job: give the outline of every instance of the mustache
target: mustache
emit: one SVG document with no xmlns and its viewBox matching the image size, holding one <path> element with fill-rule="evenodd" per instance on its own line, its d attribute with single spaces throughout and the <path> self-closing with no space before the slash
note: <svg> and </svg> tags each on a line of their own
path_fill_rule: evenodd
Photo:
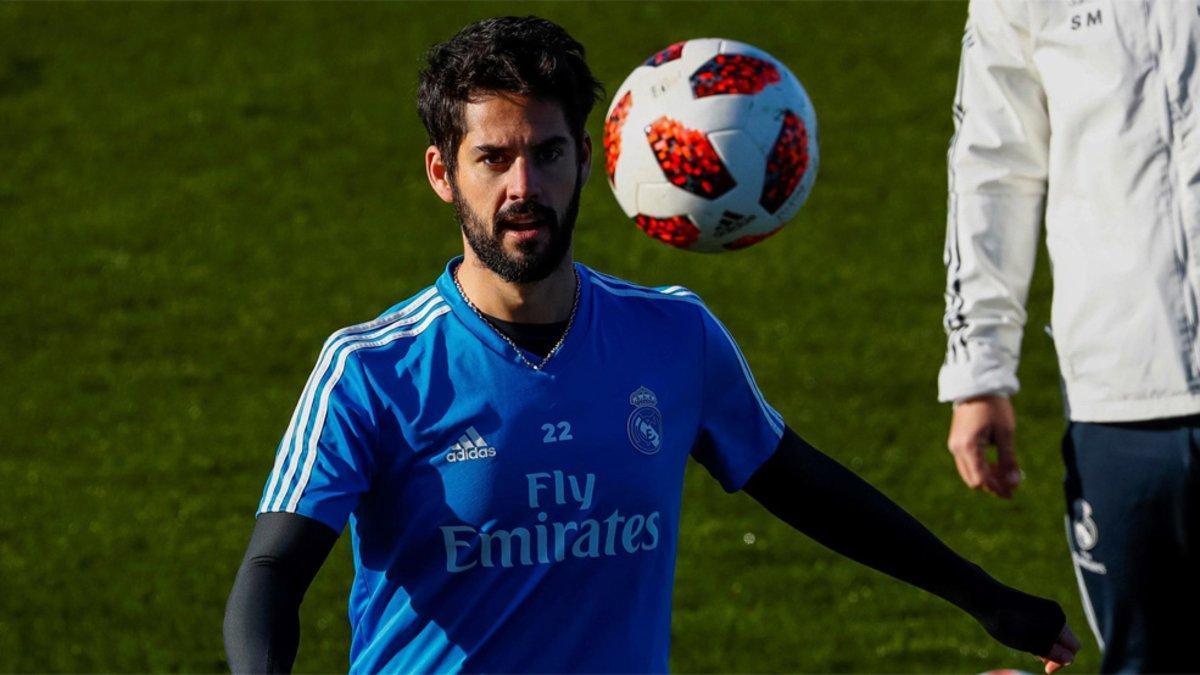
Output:
<svg viewBox="0 0 1200 675">
<path fill-rule="evenodd" d="M 523 201 L 501 209 L 494 218 L 494 228 L 497 234 L 503 229 L 517 225 L 514 220 L 532 220 L 539 223 L 547 223 L 553 226 L 557 224 L 557 216 L 553 209 L 544 205 L 534 202 Z"/>
</svg>

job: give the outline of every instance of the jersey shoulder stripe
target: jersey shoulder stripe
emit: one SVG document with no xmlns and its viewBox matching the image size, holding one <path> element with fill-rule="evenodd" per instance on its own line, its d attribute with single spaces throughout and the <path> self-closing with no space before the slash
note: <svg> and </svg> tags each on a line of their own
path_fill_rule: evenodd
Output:
<svg viewBox="0 0 1200 675">
<path fill-rule="evenodd" d="M 359 336 L 370 336 L 380 332 L 386 332 L 392 323 L 404 320 L 411 316 L 422 317 L 429 305 L 438 301 L 436 288 L 431 287 L 420 293 L 411 301 L 398 310 L 371 321 L 344 328 L 332 334 L 326 341 L 305 386 L 280 446 L 261 509 L 266 510 L 278 510 L 285 490 L 279 490 L 280 484 L 287 485 L 292 479 L 296 470 L 295 454 L 299 451 L 298 437 L 302 435 L 311 411 L 313 398 L 319 389 L 325 375 L 342 347 L 351 343 Z"/>
<path fill-rule="evenodd" d="M 397 304 L 374 319 L 337 330 L 326 340 L 323 350 L 328 348 L 330 344 L 344 337 L 381 327 L 391 323 L 398 318 L 409 315 L 419 310 L 429 301 L 439 294 L 437 288 L 431 285 L 411 297 L 407 300 Z"/>
<path fill-rule="evenodd" d="M 594 286 L 613 296 L 628 298 L 641 298 L 653 301 L 665 301 L 682 302 L 693 305 L 702 306 L 702 302 L 698 296 L 685 288 L 677 286 L 654 288 L 646 287 L 596 275 L 592 279 Z"/>
<path fill-rule="evenodd" d="M 437 317 L 448 312 L 449 308 L 434 287 L 430 287 L 396 310 L 371 321 L 344 328 L 336 332 L 327 340 L 309 377 L 278 450 L 275 463 L 260 508 L 260 512 L 282 510 L 287 493 L 294 492 L 293 499 L 288 501 L 289 505 L 297 502 L 302 490 L 293 490 L 301 454 L 305 452 L 305 440 L 314 449 L 319 435 L 308 432 L 313 404 L 317 402 L 318 425 L 323 426 L 329 395 L 343 371 L 350 354 L 358 349 L 390 343 L 403 337 L 411 337 L 420 333 Z M 310 452 L 301 474 L 306 479 L 316 455 Z"/>
<path fill-rule="evenodd" d="M 314 419 L 314 428 L 308 436 L 308 446 L 304 451 L 304 466 L 291 497 L 286 506 L 286 511 L 295 512 L 307 484 L 317 457 L 317 445 L 323 431 L 327 416 L 330 393 L 340 378 L 348 358 L 355 351 L 383 347 L 402 338 L 414 337 L 420 334 L 439 317 L 451 311 L 450 307 L 443 302 L 436 308 L 424 312 L 425 317 L 410 328 L 399 330 L 393 328 L 387 333 L 374 339 L 357 341 L 345 349 L 330 380 L 329 386 L 323 389 L 318 409 Z"/>
<path fill-rule="evenodd" d="M 697 295 L 685 287 L 677 285 L 654 287 L 643 286 L 611 275 L 591 270 L 594 282 L 611 292 L 615 290 L 640 291 L 649 295 L 645 297 L 677 297 L 682 298 L 691 297 L 699 299 Z"/>
</svg>

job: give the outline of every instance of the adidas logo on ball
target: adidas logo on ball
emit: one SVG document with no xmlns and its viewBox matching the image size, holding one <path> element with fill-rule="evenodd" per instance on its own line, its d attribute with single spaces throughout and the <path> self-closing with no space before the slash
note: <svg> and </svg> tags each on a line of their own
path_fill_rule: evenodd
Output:
<svg viewBox="0 0 1200 675">
<path fill-rule="evenodd" d="M 468 428 L 458 441 L 449 448 L 445 457 L 447 462 L 460 462 L 494 457 L 497 453 L 496 449 L 488 444 L 472 426 Z"/>
</svg>

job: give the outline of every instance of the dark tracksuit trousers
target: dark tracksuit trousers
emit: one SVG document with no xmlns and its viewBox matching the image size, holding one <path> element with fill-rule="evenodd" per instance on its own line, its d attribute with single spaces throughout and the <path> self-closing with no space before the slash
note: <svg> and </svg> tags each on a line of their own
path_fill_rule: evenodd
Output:
<svg viewBox="0 0 1200 675">
<path fill-rule="evenodd" d="M 1103 652 L 1102 672 L 1200 672 L 1200 416 L 1131 423 L 1111 424 L 1071 422 L 1063 441 L 1068 537 L 1086 614 Z"/>
</svg>

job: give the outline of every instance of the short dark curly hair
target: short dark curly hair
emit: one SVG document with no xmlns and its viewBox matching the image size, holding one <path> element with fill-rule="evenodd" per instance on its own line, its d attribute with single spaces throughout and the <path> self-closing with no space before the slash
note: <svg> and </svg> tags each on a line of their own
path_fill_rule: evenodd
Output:
<svg viewBox="0 0 1200 675">
<path fill-rule="evenodd" d="M 419 113 L 432 145 L 439 149 L 453 178 L 458 148 L 465 134 L 465 104 L 476 97 L 490 93 L 507 93 L 554 101 L 561 105 L 569 128 L 578 147 L 582 140 L 584 125 L 594 104 L 603 98 L 604 89 L 585 63 L 585 48 L 560 26 L 548 20 L 534 16 L 504 16 L 483 20 L 467 25 L 448 41 L 431 47 L 426 54 L 427 66 L 420 72 L 417 97 Z"/>
</svg>

